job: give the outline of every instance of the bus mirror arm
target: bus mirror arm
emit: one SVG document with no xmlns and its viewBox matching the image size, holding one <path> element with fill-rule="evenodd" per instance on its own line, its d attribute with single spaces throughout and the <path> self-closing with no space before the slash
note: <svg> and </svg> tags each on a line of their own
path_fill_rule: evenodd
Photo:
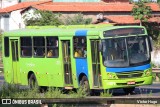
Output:
<svg viewBox="0 0 160 107">
<path fill-rule="evenodd" d="M 153 50 L 153 43 L 152 38 L 153 37 L 149 36 L 149 49 L 151 53 Z"/>
</svg>

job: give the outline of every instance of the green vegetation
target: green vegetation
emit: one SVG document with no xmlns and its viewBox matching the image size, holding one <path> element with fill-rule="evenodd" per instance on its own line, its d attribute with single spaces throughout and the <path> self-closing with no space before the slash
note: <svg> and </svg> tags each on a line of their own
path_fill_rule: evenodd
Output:
<svg viewBox="0 0 160 107">
<path fill-rule="evenodd" d="M 153 69 L 154 68 L 160 68 L 160 66 L 154 65 L 156 64 L 151 63 Z"/>
<path fill-rule="evenodd" d="M 52 88 L 54 87 L 47 89 L 49 90 L 43 93 L 40 93 L 38 88 L 35 88 L 31 90 L 29 89 L 19 89 L 21 88 L 17 85 L 9 84 L 5 84 L 7 85 L 3 85 L 2 89 L 0 91 L 0 98 L 82 98 L 86 97 L 86 93 L 85 95 L 84 92 L 82 88 L 77 89 L 77 91 L 76 92 L 72 91 L 65 92 L 61 90 L 58 88 Z M 47 106 L 52 107 L 66 107 L 66 104 L 50 104 Z M 77 107 L 77 104 L 67 104 L 68 107 Z M 21 105 L 20 107 L 26 107 L 25 105 Z M 13 107 L 17 107 L 17 105 L 13 105 Z M 36 106 L 39 107 L 39 105 L 34 105 L 32 106 Z M 31 106 L 33 105 L 28 105 L 30 106 L 33 107 Z"/>
<path fill-rule="evenodd" d="M 153 96 L 152 90 L 150 90 L 149 95 L 149 96 Z"/>
<path fill-rule="evenodd" d="M 112 92 L 111 94 L 109 90 L 104 90 L 104 92 L 101 92 L 100 95 L 102 97 L 112 97 Z"/>
<path fill-rule="evenodd" d="M 2 34 L 0 32 L 0 53 L 2 49 Z"/>
<path fill-rule="evenodd" d="M 80 13 L 73 16 L 72 17 L 68 16 L 64 17 L 61 13 L 55 14 L 54 14 L 50 11 L 46 11 L 36 10 L 33 14 L 32 16 L 30 12 L 29 14 L 29 12 L 24 15 L 23 18 L 26 25 L 27 26 L 46 26 L 44 25 L 52 26 L 67 25 L 74 25 L 87 24 L 91 24 L 92 20 L 91 18 L 84 18 L 83 14 Z"/>
<path fill-rule="evenodd" d="M 82 98 L 86 97 L 86 93 L 85 95 L 83 90 L 82 89 L 82 88 L 77 89 L 77 92 L 71 91 L 70 91 L 66 94 L 61 90 L 58 88 L 49 88 L 48 91 L 44 92 L 45 93 L 40 93 L 38 89 L 39 88 L 31 89 L 33 90 L 29 89 L 20 89 L 19 86 L 15 85 L 7 84 L 8 85 L 3 85 L 2 89 L 0 90 L 0 94 L 1 98 Z"/>
<path fill-rule="evenodd" d="M 68 16 L 69 17 L 65 18 L 65 22 L 63 22 L 67 25 L 80 25 L 81 23 L 81 25 L 85 24 L 89 24 L 93 21 L 92 20 L 91 18 L 84 18 L 83 14 L 79 13 L 80 14 L 76 14 L 76 15 L 72 17 Z"/>
<path fill-rule="evenodd" d="M 149 0 L 139 0 L 139 1 L 134 3 L 134 6 L 132 10 L 132 15 L 133 15 L 135 20 L 140 20 L 140 25 L 141 25 L 145 26 L 147 30 L 149 35 L 152 36 L 153 40 L 154 47 L 157 49 L 160 49 L 160 35 L 159 24 L 157 23 L 148 23 L 148 18 L 149 20 L 152 16 L 152 11 L 150 6 L 147 6 L 147 2 L 152 2 Z M 159 2 L 160 0 L 158 1 Z"/>
<path fill-rule="evenodd" d="M 26 13 L 23 17 L 24 21 L 27 27 L 28 26 L 34 26 L 32 25 L 37 26 L 42 26 L 49 25 L 53 25 L 57 26 L 63 24 L 59 19 L 60 15 L 58 14 L 54 14 L 50 11 L 46 11 L 36 10 L 33 14 L 33 16 L 29 16 L 32 15 L 30 13 Z"/>
<path fill-rule="evenodd" d="M 151 36 L 153 40 L 153 44 L 155 49 L 159 49 L 160 47 L 160 35 L 159 24 L 157 23 L 146 23 L 148 22 L 142 24 L 146 27 L 149 37 L 150 36 Z"/>
<path fill-rule="evenodd" d="M 140 1 L 144 1 L 142 2 L 147 3 L 153 2 L 155 1 L 149 0 L 137 0 Z M 137 1 L 132 0 L 128 0 L 132 3 L 137 2 Z M 157 0 L 158 3 L 160 0 Z"/>
<path fill-rule="evenodd" d="M 132 15 L 133 15 L 135 20 L 140 20 L 140 25 L 142 25 L 142 22 L 147 22 L 150 17 L 151 19 L 151 14 L 152 12 L 151 7 L 146 5 L 144 2 L 144 1 L 139 0 L 139 1 L 134 3 L 134 6 L 132 10 Z"/>
<path fill-rule="evenodd" d="M 160 49 L 160 31 L 158 29 L 158 33 L 159 33 L 156 40 L 155 38 L 154 40 L 154 46 L 156 49 Z"/>
<path fill-rule="evenodd" d="M 153 73 L 153 81 L 156 81 L 156 73 Z M 160 81 L 160 74 L 158 74 L 158 77 Z"/>
</svg>

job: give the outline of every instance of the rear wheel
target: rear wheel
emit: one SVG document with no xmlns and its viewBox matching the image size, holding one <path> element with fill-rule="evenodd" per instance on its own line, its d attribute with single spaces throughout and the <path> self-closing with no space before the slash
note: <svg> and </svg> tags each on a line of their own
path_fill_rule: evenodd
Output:
<svg viewBox="0 0 160 107">
<path fill-rule="evenodd" d="M 123 88 L 123 89 L 126 95 L 127 94 L 134 94 L 135 87 L 130 87 L 132 88 Z"/>
<path fill-rule="evenodd" d="M 31 74 L 29 78 L 29 85 L 30 89 L 38 88 L 38 84 L 36 78 L 34 74 Z"/>
<path fill-rule="evenodd" d="M 36 89 L 43 93 L 43 92 L 47 91 L 48 87 L 44 86 L 38 86 L 37 79 L 36 81 L 36 76 L 33 74 L 31 74 L 29 78 L 29 85 L 30 89 Z"/>
<path fill-rule="evenodd" d="M 87 77 L 85 76 L 83 76 L 80 82 L 80 85 L 87 96 L 91 95 L 91 91 L 89 87 L 89 83 Z"/>
</svg>

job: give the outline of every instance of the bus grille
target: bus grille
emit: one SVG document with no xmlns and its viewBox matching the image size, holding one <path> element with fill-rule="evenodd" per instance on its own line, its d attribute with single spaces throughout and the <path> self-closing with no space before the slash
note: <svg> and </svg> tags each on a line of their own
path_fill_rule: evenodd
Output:
<svg viewBox="0 0 160 107">
<path fill-rule="evenodd" d="M 126 72 L 116 73 L 116 74 L 119 79 L 124 78 L 132 78 L 141 77 L 143 75 L 143 71 L 134 71 L 130 72 Z"/>
</svg>

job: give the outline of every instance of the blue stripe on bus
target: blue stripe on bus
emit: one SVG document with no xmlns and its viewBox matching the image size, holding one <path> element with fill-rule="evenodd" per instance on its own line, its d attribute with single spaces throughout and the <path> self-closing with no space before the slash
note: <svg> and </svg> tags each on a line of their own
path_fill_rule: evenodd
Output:
<svg viewBox="0 0 160 107">
<path fill-rule="evenodd" d="M 109 72 L 126 72 L 124 71 L 129 72 L 130 72 L 138 70 L 145 70 L 151 67 L 151 65 L 149 64 L 144 65 L 135 67 L 119 68 L 107 68 L 106 66 L 106 71 Z"/>
<path fill-rule="evenodd" d="M 75 32 L 75 36 L 87 36 L 87 30 L 78 30 Z"/>
<path fill-rule="evenodd" d="M 75 58 L 76 62 L 76 73 L 78 78 L 80 74 L 83 73 L 88 77 L 88 68 L 87 59 L 85 58 Z M 87 36 L 87 30 L 78 30 L 75 32 L 75 36 Z"/>
<path fill-rule="evenodd" d="M 81 73 L 87 74 L 86 75 L 88 78 L 88 65 L 87 67 L 88 63 L 87 65 L 87 59 L 77 58 L 76 59 L 76 70 L 77 76 L 78 78 Z"/>
</svg>

